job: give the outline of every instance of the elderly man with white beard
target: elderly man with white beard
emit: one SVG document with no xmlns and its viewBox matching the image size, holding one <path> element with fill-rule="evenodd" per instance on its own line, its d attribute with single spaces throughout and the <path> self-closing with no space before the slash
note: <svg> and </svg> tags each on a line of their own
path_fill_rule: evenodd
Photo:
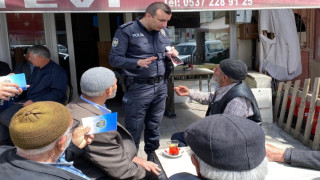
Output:
<svg viewBox="0 0 320 180">
<path fill-rule="evenodd" d="M 261 117 L 259 109 L 255 98 L 252 92 L 248 86 L 243 82 L 247 75 L 247 68 L 246 64 L 239 60 L 227 59 L 222 61 L 213 69 L 214 71 L 213 79 L 218 85 L 215 91 L 211 92 L 202 92 L 198 90 L 190 89 L 185 86 L 180 86 L 174 87 L 176 94 L 180 96 L 189 96 L 191 100 L 194 100 L 202 104 L 208 104 L 209 106 L 207 111 L 206 116 L 217 114 L 229 114 L 249 119 L 261 125 Z M 179 146 L 186 146 L 187 144 L 183 137 L 183 132 L 179 132 L 172 135 L 171 139 L 175 139 L 179 141 Z"/>
<path fill-rule="evenodd" d="M 74 158 L 74 166 L 79 169 L 91 179 L 158 179 L 158 175 L 160 170 L 155 163 L 137 157 L 137 150 L 131 134 L 119 123 L 117 123 L 117 129 L 118 130 L 95 134 L 95 137 L 92 143 L 84 148 L 84 152 L 80 155 Z M 115 97 L 117 88 L 117 80 L 113 71 L 103 67 L 96 67 L 90 69 L 83 73 L 80 82 L 80 84 L 82 95 L 74 101 L 67 105 L 72 115 L 74 122 L 78 122 L 81 123 L 81 118 L 96 116 L 111 113 L 111 111 L 105 106 L 105 102 L 109 99 Z M 68 159 L 72 158 L 66 157 Z"/>
</svg>

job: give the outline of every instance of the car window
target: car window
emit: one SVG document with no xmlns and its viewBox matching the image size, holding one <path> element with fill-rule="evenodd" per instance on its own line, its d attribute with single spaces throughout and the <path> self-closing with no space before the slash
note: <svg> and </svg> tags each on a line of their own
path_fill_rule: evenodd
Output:
<svg viewBox="0 0 320 180">
<path fill-rule="evenodd" d="M 223 49 L 222 45 L 219 43 L 215 43 L 217 44 L 207 44 L 207 48 L 209 53 L 218 52 L 218 51 L 222 51 Z"/>
<path fill-rule="evenodd" d="M 175 48 L 179 53 L 179 55 L 190 55 L 194 52 L 195 48 L 195 46 L 189 45 L 182 45 L 180 46 L 176 46 Z"/>
</svg>

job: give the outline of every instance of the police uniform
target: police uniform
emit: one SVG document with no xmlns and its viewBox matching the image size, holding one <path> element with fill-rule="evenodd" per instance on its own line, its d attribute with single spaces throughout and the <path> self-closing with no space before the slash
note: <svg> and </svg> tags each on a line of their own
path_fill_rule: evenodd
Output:
<svg viewBox="0 0 320 180">
<path fill-rule="evenodd" d="M 170 41 L 168 35 L 168 30 L 165 28 L 158 31 L 148 31 L 140 22 L 137 18 L 136 21 L 129 22 L 119 27 L 116 32 L 113 41 L 109 59 L 110 65 L 117 68 L 121 68 L 122 72 L 125 76 L 127 89 L 124 95 L 123 100 L 125 115 L 125 123 L 126 129 L 130 132 L 134 139 L 137 148 L 139 148 L 140 137 L 143 129 L 143 125 L 145 125 L 145 130 L 144 135 L 145 141 L 145 145 L 144 149 L 147 154 L 151 153 L 159 147 L 160 128 L 160 123 L 163 117 L 167 93 L 167 89 L 166 80 L 164 76 L 166 68 L 165 51 L 165 47 L 170 45 Z M 148 68 L 137 66 L 138 59 L 145 59 L 154 56 L 158 58 L 148 65 Z"/>
</svg>

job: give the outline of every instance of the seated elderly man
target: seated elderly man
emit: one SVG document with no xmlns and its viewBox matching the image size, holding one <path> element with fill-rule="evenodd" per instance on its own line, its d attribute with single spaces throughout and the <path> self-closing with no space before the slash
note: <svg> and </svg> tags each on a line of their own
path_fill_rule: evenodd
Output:
<svg viewBox="0 0 320 180">
<path fill-rule="evenodd" d="M 71 115 L 67 108 L 59 103 L 47 101 L 42 102 L 37 102 L 21 109 L 15 114 L 11 121 L 9 129 L 11 137 L 15 147 L 5 146 L 0 146 L 0 176 L 6 179 L 16 180 L 25 179 L 45 179 L 49 180 L 68 179 L 88 179 L 86 176 L 72 166 L 72 163 L 64 163 L 60 161 L 60 157 L 72 139 L 73 144 L 81 148 L 82 148 L 92 141 L 93 136 L 85 136 L 90 130 L 90 128 L 83 129 L 82 127 L 77 128 L 73 136 L 72 120 Z"/>
<path fill-rule="evenodd" d="M 160 169 L 152 162 L 137 157 L 137 150 L 131 134 L 118 122 L 116 131 L 111 131 L 103 133 L 95 134 L 95 138 L 92 143 L 83 149 L 84 153 L 80 156 L 74 159 L 74 166 L 79 169 L 89 177 L 93 179 L 157 179 L 158 172 Z M 67 105 L 75 122 L 81 122 L 82 118 L 106 114 L 112 112 L 105 105 L 106 100 L 115 97 L 117 88 L 117 80 L 114 73 L 109 69 L 102 67 L 96 67 L 88 70 L 81 76 L 80 84 L 82 95 L 74 101 Z"/>
<path fill-rule="evenodd" d="M 206 117 L 188 126 L 185 132 L 185 139 L 194 153 L 191 157 L 192 162 L 196 168 L 198 176 L 196 176 L 186 173 L 182 173 L 176 174 L 170 177 L 169 180 L 198 180 L 203 179 L 226 180 L 243 180 L 260 180 L 264 179 L 268 169 L 267 164 L 268 161 L 265 156 L 265 136 L 261 127 L 255 123 L 244 118 L 231 115 L 221 114 Z"/>
<path fill-rule="evenodd" d="M 208 104 L 209 106 L 207 111 L 206 116 L 217 114 L 228 114 L 232 115 L 246 118 L 255 122 L 259 124 L 261 123 L 261 117 L 257 102 L 251 90 L 243 81 L 247 75 L 247 65 L 243 62 L 239 60 L 231 59 L 227 59 L 222 61 L 213 69 L 214 73 L 212 78 L 218 85 L 215 91 L 211 92 L 201 92 L 198 90 L 190 89 L 185 86 L 178 86 L 174 88 L 175 92 L 180 96 L 188 96 L 192 99 L 202 104 Z M 174 133 L 171 139 L 175 139 L 179 141 L 179 146 L 186 146 L 187 144 L 183 138 L 183 132 Z"/>
<path fill-rule="evenodd" d="M 27 95 L 26 99 L 18 103 L 13 105 L 1 112 L 0 117 L 0 123 L 4 126 L 8 127 L 11 119 L 16 112 L 23 107 L 27 106 L 35 102 L 42 101 L 53 101 L 63 103 L 66 98 L 66 93 L 67 83 L 68 79 L 65 71 L 58 65 L 50 59 L 50 54 L 49 50 L 45 47 L 41 45 L 36 45 L 29 48 L 28 47 L 29 61 L 35 66 L 29 83 L 30 86 L 27 91 Z M 0 142 L 5 140 L 9 138 L 9 134 L 5 134 L 1 133 L 4 138 L 0 140 Z"/>
</svg>

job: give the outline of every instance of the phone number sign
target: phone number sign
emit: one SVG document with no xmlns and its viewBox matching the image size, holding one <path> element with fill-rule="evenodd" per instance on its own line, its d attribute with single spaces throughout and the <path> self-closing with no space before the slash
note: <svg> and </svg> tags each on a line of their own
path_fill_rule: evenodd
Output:
<svg viewBox="0 0 320 180">
<path fill-rule="evenodd" d="M 187 9 L 190 10 L 198 9 L 205 10 L 216 10 L 214 9 L 225 10 L 253 9 L 280 8 L 312 8 L 312 7 L 316 8 L 320 6 L 320 1 L 318 0 L 300 1 L 302 0 L 164 0 L 164 2 L 174 9 L 179 10 Z"/>
<path fill-rule="evenodd" d="M 177 9 L 182 8 L 201 8 L 205 7 L 207 8 L 211 8 L 216 7 L 214 8 L 220 7 L 218 8 L 232 7 L 245 6 L 243 7 L 252 6 L 253 4 L 253 0 L 165 0 L 165 4 L 166 3 L 170 6 Z"/>
<path fill-rule="evenodd" d="M 151 3 L 158 1 L 159 0 L 0 0 L 0 13 L 7 12 L 144 12 L 145 8 Z M 315 8 L 320 7 L 320 0 L 309 0 L 305 1 L 301 0 L 163 0 L 163 2 L 169 5 L 173 11 L 187 11 L 222 10 L 256 9 L 273 8 Z"/>
</svg>

